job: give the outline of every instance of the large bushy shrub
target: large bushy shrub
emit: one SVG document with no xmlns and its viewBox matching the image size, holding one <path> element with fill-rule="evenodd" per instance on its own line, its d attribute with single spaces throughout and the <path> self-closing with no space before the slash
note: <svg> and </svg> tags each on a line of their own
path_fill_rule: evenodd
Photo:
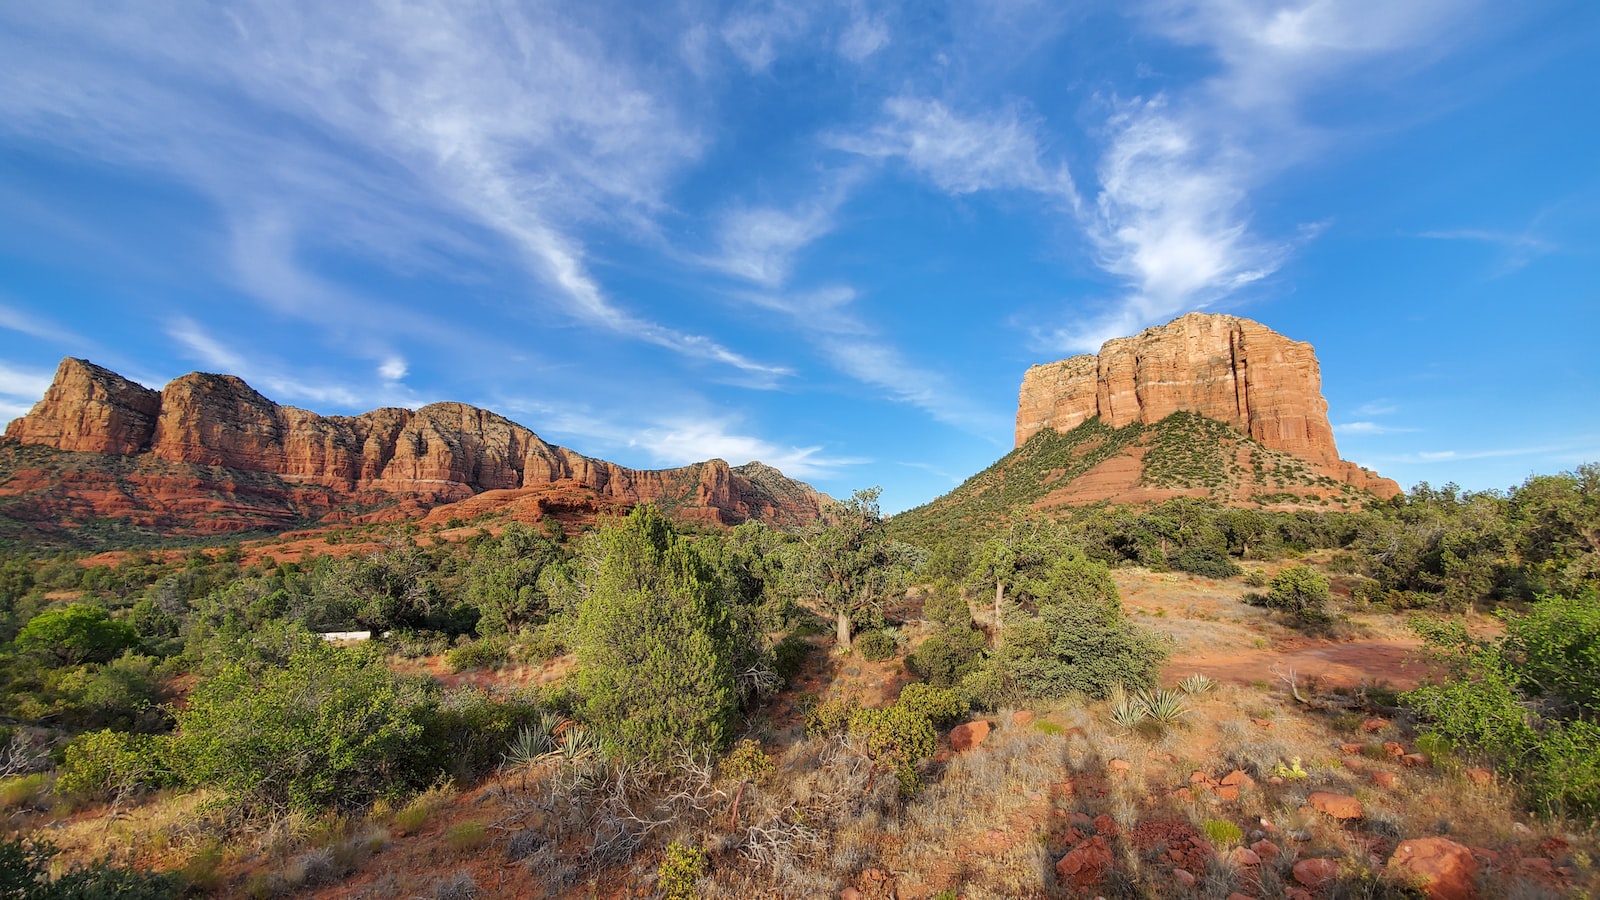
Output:
<svg viewBox="0 0 1600 900">
<path fill-rule="evenodd" d="M 105 730 L 81 734 L 66 746 L 55 786 L 58 793 L 84 799 L 107 800 L 177 783 L 179 779 L 173 765 L 170 736 L 162 735 L 145 735 Z"/>
<path fill-rule="evenodd" d="M 898 646 L 894 637 L 886 631 L 880 629 L 865 632 L 856 637 L 855 648 L 864 659 L 871 661 L 883 661 L 892 658 L 896 653 Z"/>
<path fill-rule="evenodd" d="M 1124 615 L 1119 594 L 1104 565 L 1076 554 L 1063 557 L 1051 570 L 1040 589 L 1036 614 L 1015 614 L 1006 623 L 1003 642 L 982 666 L 963 679 L 963 689 L 978 703 L 991 706 L 1029 699 L 1065 696 L 1074 692 L 1101 699 L 1119 685 L 1136 688 L 1151 684 L 1167 654 L 1161 638 L 1129 622 Z"/>
<path fill-rule="evenodd" d="M 1402 700 L 1419 714 L 1428 730 L 1457 746 L 1486 755 L 1507 778 L 1521 787 L 1528 805 L 1541 813 L 1593 819 L 1600 816 L 1600 727 L 1592 719 L 1595 670 L 1584 662 L 1600 651 L 1600 629 L 1595 629 L 1596 598 L 1591 595 L 1575 600 L 1553 596 L 1540 601 L 1528 616 L 1510 617 L 1504 639 L 1473 639 L 1459 622 L 1417 621 L 1415 626 L 1449 677 L 1404 694 Z"/>
<path fill-rule="evenodd" d="M 1266 603 L 1269 607 L 1283 611 L 1304 622 L 1313 623 L 1326 621 L 1332 617 L 1327 605 L 1330 598 L 1329 584 L 1325 576 L 1308 566 L 1301 565 L 1284 569 L 1269 581 Z"/>
<path fill-rule="evenodd" d="M 1243 570 L 1225 554 L 1215 549 L 1206 547 L 1189 547 L 1167 555 L 1168 566 L 1172 569 L 1211 578 L 1230 578 L 1241 574 Z"/>
<path fill-rule="evenodd" d="M 183 896 L 183 886 L 179 878 L 171 874 L 150 872 L 120 866 L 108 859 L 72 866 L 64 871 L 52 872 L 52 859 L 58 854 L 54 846 L 43 842 L 8 839 L 0 841 L 0 896 L 12 900 L 166 900 Z"/>
<path fill-rule="evenodd" d="M 677 746 L 722 748 L 731 740 L 738 706 L 733 665 L 736 654 L 734 622 L 723 595 L 724 585 L 691 542 L 682 538 L 658 510 L 644 504 L 622 519 L 602 527 L 595 539 L 600 556 L 592 584 L 579 607 L 575 634 L 579 668 L 576 677 L 584 717 L 597 725 L 623 752 L 663 758 Z"/>
<path fill-rule="evenodd" d="M 896 703 L 927 718 L 936 726 L 952 725 L 966 715 L 969 706 L 966 701 L 956 690 L 916 682 L 905 685 L 902 689 Z"/>
<path fill-rule="evenodd" d="M 174 760 L 189 783 L 218 786 L 241 801 L 278 807 L 314 808 L 357 804 L 416 786 L 424 722 L 435 704 L 430 685 L 396 676 L 376 654 L 314 642 L 295 652 L 284 665 L 253 669 L 234 662 L 197 686 L 177 716 Z"/>
<path fill-rule="evenodd" d="M 965 676 L 983 664 L 987 641 L 983 633 L 972 628 L 963 626 L 950 628 L 934 634 L 922 642 L 908 659 L 911 669 L 933 686 L 950 687 L 960 683 Z"/>
<path fill-rule="evenodd" d="M 19 632 L 14 642 L 19 651 L 48 659 L 61 666 L 107 662 L 138 643 L 138 634 L 131 625 L 112 619 L 104 609 L 86 604 L 73 604 L 63 608 L 48 610 L 32 618 Z"/>
</svg>

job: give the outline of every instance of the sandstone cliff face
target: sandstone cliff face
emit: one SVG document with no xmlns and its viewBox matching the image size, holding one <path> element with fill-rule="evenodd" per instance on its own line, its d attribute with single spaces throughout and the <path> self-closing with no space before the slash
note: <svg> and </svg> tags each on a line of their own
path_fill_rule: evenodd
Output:
<svg viewBox="0 0 1600 900">
<path fill-rule="evenodd" d="M 7 437 L 28 444 L 41 444 L 64 450 L 112 454 L 136 453 L 150 444 L 160 404 L 160 395 L 105 369 L 82 360 L 67 358 L 60 363 L 52 384 L 41 401 L 29 416 L 13 421 L 5 432 Z"/>
<path fill-rule="evenodd" d="M 1028 369 L 1020 393 L 1015 435 L 1017 447 L 1046 427 L 1065 433 L 1095 415 L 1111 427 L 1155 423 L 1178 411 L 1191 412 L 1232 425 L 1264 446 L 1292 454 L 1313 463 L 1330 476 L 1385 498 L 1399 493 L 1398 485 L 1339 458 L 1321 389 L 1319 365 L 1311 345 L 1289 339 L 1253 321 L 1226 315 L 1192 313 L 1134 336 L 1106 341 L 1098 355 L 1082 355 Z"/>
<path fill-rule="evenodd" d="M 436 403 L 414 411 L 388 407 L 352 417 L 327 416 L 277 405 L 234 376 L 195 373 L 176 379 L 158 394 L 82 360 L 65 359 L 44 399 L 25 417 L 10 423 L 5 436 L 18 442 L 64 450 L 144 458 L 183 470 L 184 465 L 270 475 L 288 485 L 316 486 L 306 497 L 364 497 L 400 494 L 428 505 L 458 501 L 486 491 L 505 491 L 563 483 L 616 503 L 660 502 L 687 519 L 732 524 L 753 518 L 787 526 L 816 521 L 824 498 L 814 490 L 757 463 L 735 469 L 719 459 L 669 470 L 633 470 L 547 443 L 531 431 L 496 414 L 460 403 Z M 197 470 L 195 476 L 208 485 L 215 481 Z"/>
</svg>

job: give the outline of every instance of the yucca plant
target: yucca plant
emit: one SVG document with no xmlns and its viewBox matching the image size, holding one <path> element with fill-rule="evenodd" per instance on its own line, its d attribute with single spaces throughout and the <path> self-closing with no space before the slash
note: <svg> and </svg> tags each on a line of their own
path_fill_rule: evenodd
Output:
<svg viewBox="0 0 1600 900">
<path fill-rule="evenodd" d="M 1185 693 L 1192 695 L 1202 695 L 1208 693 L 1216 687 L 1216 681 L 1200 673 L 1195 673 L 1179 681 L 1179 685 Z"/>
<path fill-rule="evenodd" d="M 559 723 L 559 719 L 548 713 L 543 713 L 537 722 L 521 727 L 503 756 L 503 766 L 510 771 L 533 765 L 554 750 L 553 735 Z"/>
<path fill-rule="evenodd" d="M 1154 689 L 1144 692 L 1139 698 L 1149 719 L 1163 726 L 1172 726 L 1180 723 L 1189 714 L 1183 700 L 1183 693 L 1177 690 Z"/>
<path fill-rule="evenodd" d="M 1109 698 L 1110 717 L 1115 724 L 1130 731 L 1139 727 L 1149 716 L 1149 711 L 1141 698 L 1127 693 L 1119 684 L 1112 692 Z"/>
</svg>

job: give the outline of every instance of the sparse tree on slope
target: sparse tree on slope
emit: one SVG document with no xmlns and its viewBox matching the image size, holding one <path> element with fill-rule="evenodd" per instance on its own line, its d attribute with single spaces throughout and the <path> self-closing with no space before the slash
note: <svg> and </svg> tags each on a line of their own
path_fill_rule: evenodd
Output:
<svg viewBox="0 0 1600 900">
<path fill-rule="evenodd" d="M 840 648 L 850 647 L 853 624 L 878 612 L 894 581 L 895 552 L 884 532 L 878 504 L 881 487 L 855 491 L 851 497 L 833 507 L 831 522 L 806 529 L 795 549 L 792 571 L 796 586 L 801 594 L 810 598 L 835 619 L 837 643 Z"/>
</svg>

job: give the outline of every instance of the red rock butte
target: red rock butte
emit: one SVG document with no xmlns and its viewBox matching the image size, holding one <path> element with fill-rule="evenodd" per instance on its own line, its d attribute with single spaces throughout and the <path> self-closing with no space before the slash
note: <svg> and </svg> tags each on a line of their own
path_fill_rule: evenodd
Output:
<svg viewBox="0 0 1600 900">
<path fill-rule="evenodd" d="M 1108 340 L 1097 354 L 1086 354 L 1032 367 L 1023 376 L 1014 436 L 1018 447 L 1044 428 L 1066 433 L 1094 416 L 1116 429 L 1133 424 L 1154 424 L 1177 412 L 1190 412 L 1231 425 L 1263 446 L 1299 456 L 1330 477 L 1386 499 L 1400 493 L 1399 484 L 1339 458 L 1321 389 L 1320 368 L 1312 345 L 1287 338 L 1254 321 L 1221 314 L 1192 313 L 1130 337 Z"/>
<path fill-rule="evenodd" d="M 636 471 L 545 442 L 530 430 L 499 415 L 461 403 L 436 403 L 417 409 L 383 408 L 355 416 L 324 416 L 272 402 L 236 376 L 198 373 L 181 376 L 158 393 L 84 360 L 64 358 L 42 400 L 26 416 L 11 422 L 4 436 L 20 444 L 133 460 L 140 467 L 123 510 L 114 496 L 105 514 L 120 515 L 158 502 L 172 509 L 172 491 L 182 492 L 187 479 L 199 493 L 223 491 L 235 505 L 242 494 L 219 471 L 268 475 L 283 487 L 261 510 L 267 519 L 332 513 L 341 502 L 404 499 L 409 510 L 456 502 L 488 492 L 525 491 L 559 485 L 580 489 L 611 505 L 660 501 L 680 518 L 726 524 L 755 519 L 783 526 L 816 522 L 826 497 L 758 462 L 735 468 L 718 459 L 675 469 Z M 260 527 L 246 515 L 236 527 Z M 50 505 L 51 499 L 36 492 L 34 502 Z M 74 484 L 59 486 L 70 495 Z"/>
</svg>

